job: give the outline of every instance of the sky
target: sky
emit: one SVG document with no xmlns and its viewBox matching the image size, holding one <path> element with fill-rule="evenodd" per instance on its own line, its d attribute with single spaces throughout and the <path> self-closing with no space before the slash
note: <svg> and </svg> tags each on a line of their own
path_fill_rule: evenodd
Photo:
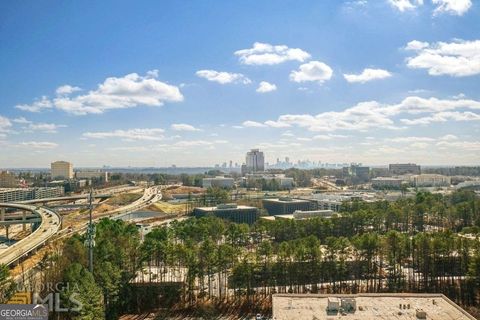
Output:
<svg viewBox="0 0 480 320">
<path fill-rule="evenodd" d="M 206 166 L 229 161 L 243 163 L 248 149 L 260 147 L 269 163 L 288 157 L 294 161 L 306 159 L 331 163 L 357 162 L 369 165 L 384 165 L 397 162 L 413 162 L 423 165 L 480 165 L 480 0 L 380 0 L 280 1 L 276 0 L 212 1 L 19 1 L 0 1 L 0 168 L 47 167 L 54 160 L 69 160 L 77 167 L 124 166 Z"/>
</svg>

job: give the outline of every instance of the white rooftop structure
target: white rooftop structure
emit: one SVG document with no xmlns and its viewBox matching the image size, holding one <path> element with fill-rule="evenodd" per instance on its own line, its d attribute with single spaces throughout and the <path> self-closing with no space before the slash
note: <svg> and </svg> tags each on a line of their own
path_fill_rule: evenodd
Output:
<svg viewBox="0 0 480 320">
<path fill-rule="evenodd" d="M 442 294 L 412 294 L 408 293 L 386 294 L 327 295 L 305 294 L 274 294 L 272 304 L 273 319 L 280 320 L 292 320 L 309 319 L 326 320 L 347 319 L 363 320 L 382 319 L 386 320 L 393 319 L 415 320 L 419 319 L 440 320 L 471 320 L 476 319 Z"/>
</svg>

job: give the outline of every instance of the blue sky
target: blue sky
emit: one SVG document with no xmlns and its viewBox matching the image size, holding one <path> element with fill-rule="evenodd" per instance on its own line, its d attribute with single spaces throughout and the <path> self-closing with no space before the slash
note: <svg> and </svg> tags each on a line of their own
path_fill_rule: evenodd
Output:
<svg viewBox="0 0 480 320">
<path fill-rule="evenodd" d="M 230 160 L 241 163 L 247 150 L 256 146 L 264 150 L 268 161 L 287 156 L 294 160 L 305 159 L 327 162 L 360 162 L 375 165 L 409 161 L 425 165 L 480 164 L 480 2 L 475 0 L 385 0 L 333 1 L 77 1 L 2 1 L 0 5 L 0 167 L 47 167 L 52 160 L 70 160 L 77 166 L 170 166 L 210 165 Z"/>
</svg>

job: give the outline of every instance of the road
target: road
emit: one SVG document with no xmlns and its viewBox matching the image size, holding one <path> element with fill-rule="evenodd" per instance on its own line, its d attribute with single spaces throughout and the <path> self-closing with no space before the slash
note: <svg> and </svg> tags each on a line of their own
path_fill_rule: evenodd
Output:
<svg viewBox="0 0 480 320">
<path fill-rule="evenodd" d="M 43 207 L 37 207 L 29 205 L 11 204 L 0 203 L 0 207 L 16 208 L 22 210 L 27 210 L 37 214 L 41 217 L 41 224 L 35 231 L 28 236 L 12 245 L 0 251 L 0 264 L 10 265 L 11 264 L 27 254 L 43 245 L 48 240 L 60 230 L 61 218 L 53 211 Z"/>
<path fill-rule="evenodd" d="M 47 208 L 24 204 L 8 204 L 0 203 L 0 207 L 7 207 L 30 211 L 37 214 L 41 217 L 41 224 L 38 229 L 28 236 L 14 244 L 4 249 L 0 249 L 0 264 L 11 264 L 27 254 L 43 245 L 48 240 L 60 231 L 61 217 L 55 212 Z M 145 189 L 143 196 L 139 199 L 125 206 L 106 213 L 102 216 L 120 216 L 125 215 L 149 205 L 162 199 L 161 187 L 151 187 Z M 70 230 L 66 230 L 60 237 L 65 237 L 84 230 L 86 225 Z M 100 217 L 94 220 L 102 218 Z"/>
</svg>

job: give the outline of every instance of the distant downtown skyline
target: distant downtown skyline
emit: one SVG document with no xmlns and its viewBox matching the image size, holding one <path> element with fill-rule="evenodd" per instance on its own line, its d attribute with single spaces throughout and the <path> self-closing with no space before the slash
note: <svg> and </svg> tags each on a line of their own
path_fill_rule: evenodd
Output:
<svg viewBox="0 0 480 320">
<path fill-rule="evenodd" d="M 397 162 L 413 162 L 423 165 L 480 165 L 480 2 L 468 0 L 413 0 L 285 1 L 200 2 L 148 1 L 133 4 L 121 1 L 103 1 L 99 3 L 51 3 L 41 0 L 33 2 L 1 2 L 0 7 L 0 44 L 0 168 L 48 167 L 50 162 L 61 159 L 70 161 L 79 167 L 127 167 L 211 166 L 228 161 L 243 163 L 247 150 L 258 147 L 265 152 L 266 163 L 289 155 L 292 162 L 304 159 L 333 163 L 360 162 L 369 165 L 384 165 Z"/>
</svg>

